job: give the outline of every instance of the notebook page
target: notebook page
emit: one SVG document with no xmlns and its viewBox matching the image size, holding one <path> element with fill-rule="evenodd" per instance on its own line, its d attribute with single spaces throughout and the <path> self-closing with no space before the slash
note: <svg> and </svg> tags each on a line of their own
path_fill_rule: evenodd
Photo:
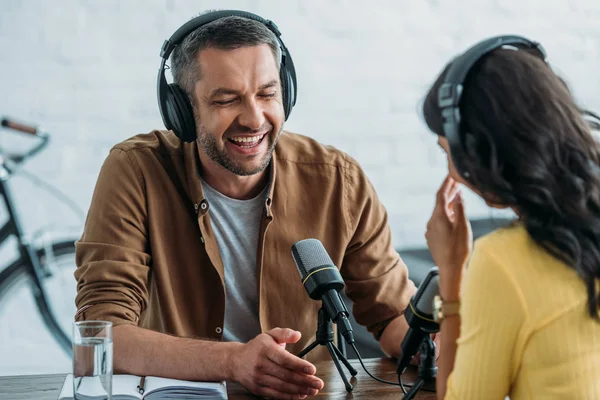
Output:
<svg viewBox="0 0 600 400">
<path fill-rule="evenodd" d="M 117 396 L 121 397 L 124 396 L 128 396 L 133 397 L 138 399 L 142 399 L 142 395 L 138 391 L 137 387 L 141 381 L 139 376 L 124 374 L 116 374 L 118 375 L 113 375 L 112 392 L 114 398 Z"/>
<path fill-rule="evenodd" d="M 58 399 L 59 400 L 73 399 L 74 396 L 73 391 L 73 376 L 72 374 L 68 374 L 65 379 L 61 390 Z"/>
<path fill-rule="evenodd" d="M 188 381 L 164 378 L 156 377 L 146 377 L 145 388 L 146 386 L 145 398 L 167 398 L 173 395 L 185 396 L 195 398 L 201 398 L 204 396 L 211 398 L 227 399 L 227 395 L 225 382 L 202 382 Z M 160 393 L 160 396 L 152 396 L 152 393 Z"/>
<path fill-rule="evenodd" d="M 134 400 L 141 399 L 141 395 L 137 391 L 137 386 L 139 382 L 139 378 L 132 375 L 113 375 L 113 381 L 112 396 L 113 400 Z M 58 400 L 70 400 L 74 399 L 73 386 L 73 374 L 68 374 L 66 377 L 59 395 Z M 102 384 L 98 381 L 84 379 L 82 382 L 82 389 L 86 389 L 86 393 L 90 393 L 90 389 L 93 389 L 96 382 L 99 386 Z M 84 398 L 93 399 L 96 397 L 93 396 Z M 133 388 L 130 386 L 133 382 Z"/>
</svg>

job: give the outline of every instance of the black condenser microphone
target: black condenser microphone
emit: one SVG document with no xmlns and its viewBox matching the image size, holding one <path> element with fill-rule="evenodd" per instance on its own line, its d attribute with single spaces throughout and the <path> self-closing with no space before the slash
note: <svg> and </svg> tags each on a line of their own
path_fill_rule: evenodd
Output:
<svg viewBox="0 0 600 400">
<path fill-rule="evenodd" d="M 292 247 L 292 255 L 301 277 L 303 284 L 309 295 L 309 297 L 315 300 L 321 300 L 330 319 L 337 324 L 343 336 L 349 344 L 354 343 L 353 330 L 351 325 L 348 319 L 349 313 L 339 294 L 345 285 L 341 275 L 338 269 L 334 264 L 321 242 L 316 239 L 306 239 L 297 242 Z"/>
<path fill-rule="evenodd" d="M 439 324 L 433 318 L 433 304 L 434 298 L 439 292 L 438 282 L 439 276 L 439 270 L 437 266 L 431 269 L 416 293 L 412 298 L 405 312 L 405 316 L 409 325 L 409 329 L 401 344 L 401 353 L 397 367 L 397 374 L 403 373 L 418 350 L 424 338 L 428 335 L 439 331 Z"/>
</svg>

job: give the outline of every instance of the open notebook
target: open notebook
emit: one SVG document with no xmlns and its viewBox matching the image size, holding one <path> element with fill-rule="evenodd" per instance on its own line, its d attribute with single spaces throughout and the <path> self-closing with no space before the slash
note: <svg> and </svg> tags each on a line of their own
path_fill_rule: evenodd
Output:
<svg viewBox="0 0 600 400">
<path fill-rule="evenodd" d="M 226 385 L 225 382 L 197 382 L 171 379 L 156 377 L 146 377 L 144 386 L 145 390 L 143 395 L 138 392 L 137 388 L 141 377 L 133 375 L 113 375 L 112 400 L 140 400 L 183 399 L 193 400 L 194 399 L 227 399 Z M 85 386 L 85 392 L 90 394 L 84 397 L 78 394 L 78 399 L 89 400 L 105 399 L 102 396 L 103 390 L 99 379 L 91 377 L 83 379 L 81 385 Z M 63 384 L 58 400 L 70 400 L 74 399 L 73 390 L 73 374 L 68 374 Z M 98 396 L 94 395 L 96 392 Z"/>
</svg>

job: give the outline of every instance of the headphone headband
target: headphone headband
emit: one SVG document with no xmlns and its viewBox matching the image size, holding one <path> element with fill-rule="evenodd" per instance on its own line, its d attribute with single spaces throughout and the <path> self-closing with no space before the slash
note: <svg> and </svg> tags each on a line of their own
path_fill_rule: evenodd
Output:
<svg viewBox="0 0 600 400">
<path fill-rule="evenodd" d="M 166 62 L 176 47 L 191 33 L 202 26 L 222 18 L 233 16 L 250 19 L 261 23 L 274 33 L 281 51 L 281 58 L 279 66 L 284 110 L 286 121 L 296 101 L 297 95 L 297 82 L 294 64 L 290 54 L 281 38 L 281 33 L 275 23 L 250 12 L 239 10 L 218 10 L 201 15 L 187 22 L 176 30 L 169 39 L 164 41 L 160 51 L 161 63 L 158 73 L 157 86 L 157 93 L 159 110 L 166 128 L 171 130 L 182 140 L 186 142 L 193 142 L 196 137 L 195 121 L 191 104 L 188 97 L 177 84 L 168 84 L 165 76 Z"/>
<path fill-rule="evenodd" d="M 219 19 L 232 16 L 236 16 L 257 21 L 267 26 L 276 36 L 282 45 L 280 38 L 281 34 L 276 24 L 257 15 L 252 13 L 240 10 L 220 10 L 204 14 L 190 20 L 176 30 L 169 39 L 165 40 L 161 49 L 160 57 L 166 60 L 170 55 L 176 46 L 180 44 L 184 38 L 198 28 Z"/>
<path fill-rule="evenodd" d="M 525 49 L 535 50 L 543 61 L 547 63 L 547 57 L 544 48 L 537 42 L 531 41 L 523 37 L 514 35 L 508 35 L 488 38 L 472 46 L 454 59 L 445 74 L 437 94 L 438 105 L 441 113 L 444 134 L 449 143 L 452 159 L 459 173 L 465 178 L 469 178 L 469 174 L 465 170 L 462 165 L 465 158 L 465 148 L 462 141 L 460 127 L 461 121 L 460 104 L 464 87 L 464 83 L 469 73 L 478 62 L 494 50 L 507 46 L 514 47 L 518 50 Z"/>
</svg>

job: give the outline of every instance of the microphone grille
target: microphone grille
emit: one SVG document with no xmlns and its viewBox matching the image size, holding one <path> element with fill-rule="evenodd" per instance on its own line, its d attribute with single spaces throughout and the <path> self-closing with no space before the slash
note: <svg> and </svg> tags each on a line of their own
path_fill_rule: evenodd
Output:
<svg viewBox="0 0 600 400">
<path fill-rule="evenodd" d="M 416 307 L 419 312 L 431 315 L 433 315 L 433 301 L 435 296 L 439 294 L 439 286 L 438 284 L 439 276 L 436 272 L 435 276 L 433 273 L 431 279 L 425 281 L 425 287 L 422 288 L 422 294 L 419 299 L 417 299 Z"/>
<path fill-rule="evenodd" d="M 304 278 L 307 272 L 312 269 L 324 265 L 334 265 L 333 262 L 322 244 L 318 239 L 306 239 L 296 242 L 292 247 L 292 254 L 298 268 L 301 272 L 302 277 Z"/>
</svg>

